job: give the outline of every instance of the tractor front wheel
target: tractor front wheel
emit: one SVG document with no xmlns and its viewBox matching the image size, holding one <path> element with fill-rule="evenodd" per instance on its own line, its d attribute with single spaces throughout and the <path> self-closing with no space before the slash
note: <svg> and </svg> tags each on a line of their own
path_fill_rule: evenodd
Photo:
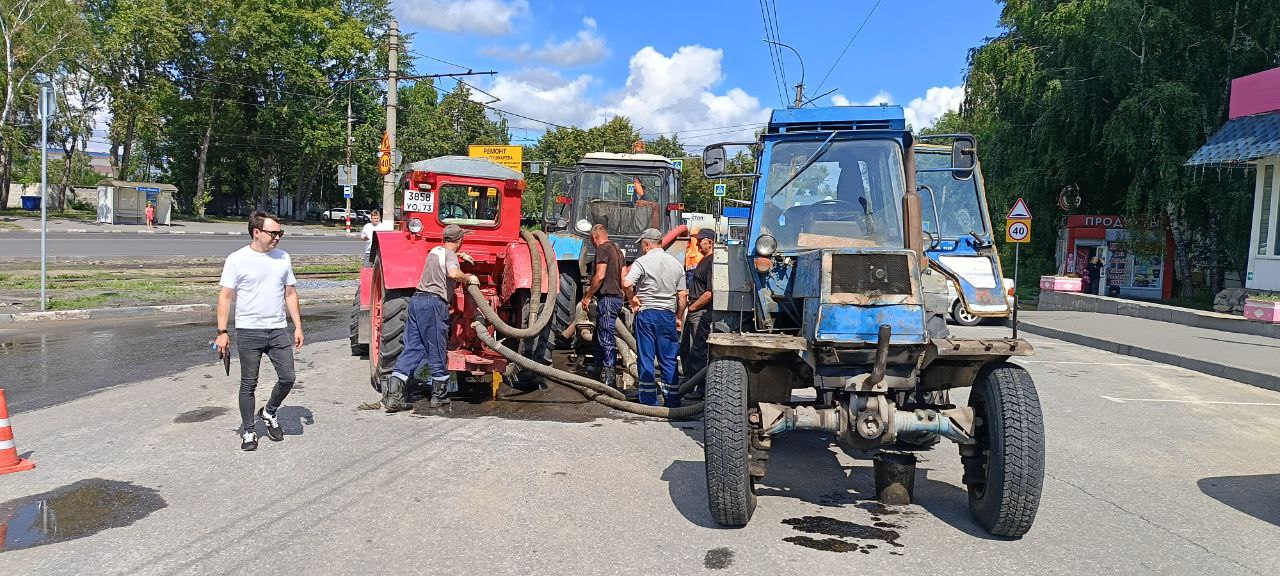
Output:
<svg viewBox="0 0 1280 576">
<path fill-rule="evenodd" d="M 704 437 L 705 469 L 710 510 L 715 521 L 722 526 L 741 527 L 748 523 L 757 504 L 748 464 L 751 432 L 748 416 L 748 374 L 742 362 L 734 359 L 717 359 L 707 367 L 705 386 Z"/>
<path fill-rule="evenodd" d="M 979 373 L 970 393 L 969 403 L 975 412 L 977 446 L 961 447 L 965 483 L 968 489 L 970 511 L 980 525 L 993 535 L 1014 538 L 1022 537 L 1031 527 L 1037 512 L 1042 490 L 1045 462 L 1044 432 L 1042 411 L 1031 376 L 1025 369 L 1007 362 L 988 364 Z"/>
</svg>

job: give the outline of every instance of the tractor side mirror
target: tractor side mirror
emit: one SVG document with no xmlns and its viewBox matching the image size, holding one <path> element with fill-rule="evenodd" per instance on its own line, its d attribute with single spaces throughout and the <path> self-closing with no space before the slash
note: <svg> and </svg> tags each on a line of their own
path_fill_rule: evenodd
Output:
<svg viewBox="0 0 1280 576">
<path fill-rule="evenodd" d="M 956 136 L 952 141 L 951 167 L 956 170 L 952 173 L 956 180 L 967 180 L 972 177 L 974 168 L 976 164 L 976 139 L 971 135 L 965 134 Z"/>
<path fill-rule="evenodd" d="M 723 145 L 713 145 L 704 149 L 702 159 L 704 176 L 708 178 L 716 178 L 724 174 L 727 164 L 727 154 Z"/>
</svg>

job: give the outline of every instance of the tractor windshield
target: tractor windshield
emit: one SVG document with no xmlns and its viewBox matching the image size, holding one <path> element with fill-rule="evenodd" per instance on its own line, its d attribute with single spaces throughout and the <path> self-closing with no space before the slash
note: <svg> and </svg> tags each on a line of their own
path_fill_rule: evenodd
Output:
<svg viewBox="0 0 1280 576">
<path fill-rule="evenodd" d="M 985 220 L 982 216 L 977 176 L 964 180 L 958 180 L 949 172 L 929 172 L 919 171 L 916 176 L 917 186 L 927 186 L 929 190 L 921 189 L 919 193 L 922 207 L 923 229 L 940 238 L 955 238 L 968 235 L 973 232 L 986 237 L 988 232 Z M 917 170 L 951 168 L 951 157 L 949 152 L 930 152 L 917 149 L 916 164 Z M 935 206 L 938 211 L 935 218 Z"/>
<path fill-rule="evenodd" d="M 497 188 L 446 183 L 440 186 L 439 220 L 441 224 L 454 224 L 462 226 L 493 226 L 497 224 L 501 198 Z"/>
<path fill-rule="evenodd" d="M 588 171 L 582 173 L 576 187 L 578 195 L 575 201 L 575 215 L 578 219 L 574 226 L 580 231 L 588 231 L 593 224 L 604 224 L 612 235 L 637 236 L 647 228 L 662 229 L 663 218 L 662 201 L 663 186 L 662 177 L 656 173 L 626 173 L 619 171 L 598 172 Z"/>
<path fill-rule="evenodd" d="M 887 247 L 900 248 L 904 246 L 900 209 L 904 183 L 901 149 L 895 141 L 887 140 L 834 141 L 811 165 L 780 190 L 776 188 L 793 176 L 822 145 L 822 141 L 780 142 L 772 145 L 765 189 L 773 195 L 763 202 L 761 233 L 774 235 L 780 251 L 850 247 Z"/>
</svg>

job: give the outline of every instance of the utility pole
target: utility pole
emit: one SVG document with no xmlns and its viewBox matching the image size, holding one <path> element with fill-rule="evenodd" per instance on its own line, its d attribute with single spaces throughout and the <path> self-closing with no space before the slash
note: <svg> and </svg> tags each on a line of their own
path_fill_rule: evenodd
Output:
<svg viewBox="0 0 1280 576">
<path fill-rule="evenodd" d="M 398 78 L 398 57 L 399 43 L 398 22 L 394 18 L 390 21 L 388 44 L 388 90 L 386 100 L 386 132 L 388 136 L 390 145 L 390 153 L 394 162 L 396 147 L 396 121 Z M 384 220 L 394 223 L 395 219 L 395 204 L 396 168 L 393 163 L 392 169 L 383 175 L 383 193 L 382 212 Z"/>
<path fill-rule="evenodd" d="M 345 169 L 350 177 L 352 134 L 352 108 L 351 83 L 348 83 L 348 99 L 346 115 L 346 126 Z M 351 229 L 351 211 L 352 207 L 351 198 L 345 194 L 347 187 L 343 186 L 346 209 L 345 217 L 346 219 L 346 233 L 350 235 Z"/>
</svg>

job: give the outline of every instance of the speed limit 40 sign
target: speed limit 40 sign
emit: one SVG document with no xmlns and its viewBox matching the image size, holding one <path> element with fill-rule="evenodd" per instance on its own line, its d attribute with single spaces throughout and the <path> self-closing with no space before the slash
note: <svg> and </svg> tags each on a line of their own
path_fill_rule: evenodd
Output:
<svg viewBox="0 0 1280 576">
<path fill-rule="evenodd" d="M 1031 219 L 1008 219 L 1006 227 L 1006 242 L 1011 243 L 1029 243 L 1031 232 Z"/>
</svg>

